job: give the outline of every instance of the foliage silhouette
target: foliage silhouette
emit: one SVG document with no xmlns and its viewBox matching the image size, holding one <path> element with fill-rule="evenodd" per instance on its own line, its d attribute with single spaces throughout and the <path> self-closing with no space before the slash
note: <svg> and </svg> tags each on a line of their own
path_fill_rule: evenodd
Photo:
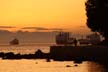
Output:
<svg viewBox="0 0 108 72">
<path fill-rule="evenodd" d="M 106 45 L 108 45 L 108 25 L 107 27 L 108 21 L 108 0 L 87 0 L 85 4 L 86 5 L 86 9 L 87 21 L 87 25 L 92 31 L 97 32 L 98 32 L 103 35 L 104 39 L 105 38 L 101 44 Z"/>
</svg>

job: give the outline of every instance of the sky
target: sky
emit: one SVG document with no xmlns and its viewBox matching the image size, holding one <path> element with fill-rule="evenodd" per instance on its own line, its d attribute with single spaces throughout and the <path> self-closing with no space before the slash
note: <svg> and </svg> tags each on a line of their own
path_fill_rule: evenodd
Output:
<svg viewBox="0 0 108 72">
<path fill-rule="evenodd" d="M 46 31 L 53 30 L 59 30 L 70 31 L 79 33 L 83 32 L 86 33 L 90 31 L 87 27 L 86 24 L 86 17 L 85 4 L 84 4 L 86 0 L 0 0 L 0 29 L 11 30 L 9 31 L 23 30 L 27 30 L 31 31 L 36 30 L 36 31 L 43 30 L 48 30 Z"/>
</svg>

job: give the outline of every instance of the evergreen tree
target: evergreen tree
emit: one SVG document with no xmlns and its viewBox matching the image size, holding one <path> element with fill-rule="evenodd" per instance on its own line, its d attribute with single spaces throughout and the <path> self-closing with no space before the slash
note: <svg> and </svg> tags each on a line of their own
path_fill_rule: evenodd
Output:
<svg viewBox="0 0 108 72">
<path fill-rule="evenodd" d="M 87 21 L 87 25 L 91 30 L 95 32 L 99 32 L 101 34 L 105 37 L 105 40 L 103 42 L 104 45 L 108 45 L 108 0 L 87 0 L 85 4 L 86 5 L 86 9 Z"/>
</svg>

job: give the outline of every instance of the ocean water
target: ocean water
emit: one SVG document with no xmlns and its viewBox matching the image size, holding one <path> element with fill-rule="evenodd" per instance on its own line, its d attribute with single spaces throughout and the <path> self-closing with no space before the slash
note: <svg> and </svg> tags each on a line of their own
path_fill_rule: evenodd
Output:
<svg viewBox="0 0 108 72">
<path fill-rule="evenodd" d="M 90 62 L 86 61 L 80 64 L 77 64 L 77 67 L 76 64 L 72 61 L 55 61 L 51 60 L 51 62 L 46 62 L 46 59 L 33 59 L 27 60 L 29 59 L 13 60 L 4 60 L 0 59 L 0 72 L 108 72 L 107 68 L 106 68 L 102 65 L 98 63 L 92 62 Z M 19 53 L 24 54 L 30 54 L 30 53 L 32 54 L 39 49 L 40 49 L 44 52 L 46 53 L 49 52 L 49 45 L 20 45 L 16 46 L 4 45 L 0 45 L 0 52 L 14 52 L 15 54 Z"/>
<path fill-rule="evenodd" d="M 12 52 L 16 54 L 20 53 L 21 54 L 34 54 L 39 48 L 42 52 L 47 53 L 48 53 L 50 49 L 50 45 L 48 44 L 42 44 L 44 45 L 40 44 L 36 44 L 34 45 L 0 45 L 0 52 L 6 52 L 4 53 L 11 52 Z"/>
<path fill-rule="evenodd" d="M 103 66 L 93 62 L 84 62 L 81 64 L 77 64 L 77 66 L 75 66 L 76 64 L 71 61 L 66 61 L 62 62 L 56 61 L 46 62 L 46 60 L 29 60 L 24 59 L 20 60 L 0 60 L 0 72 L 107 72 L 104 68 Z M 68 65 L 69 65 L 69 67 L 65 67 Z"/>
</svg>

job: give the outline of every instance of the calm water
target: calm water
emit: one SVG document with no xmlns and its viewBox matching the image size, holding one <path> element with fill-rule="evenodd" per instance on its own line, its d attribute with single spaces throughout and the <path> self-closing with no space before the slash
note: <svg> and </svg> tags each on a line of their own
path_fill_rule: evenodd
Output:
<svg viewBox="0 0 108 72">
<path fill-rule="evenodd" d="M 44 60 L 26 60 L 22 59 L 24 60 L 0 60 L 0 72 L 108 72 L 106 71 L 105 70 L 102 65 L 97 64 L 92 62 L 83 62 L 82 64 L 78 64 L 78 66 L 74 66 L 76 65 L 71 61 L 65 62 L 67 61 L 63 62 L 59 62 L 55 61 L 47 62 Z M 68 65 L 71 67 L 66 67 Z"/>
<path fill-rule="evenodd" d="M 56 61 L 51 60 L 51 62 L 46 62 L 46 60 L 44 59 L 38 60 L 40 59 L 30 60 L 25 59 L 19 60 L 4 60 L 0 59 L 0 72 L 107 72 L 107 67 L 105 70 L 104 66 L 94 62 L 83 62 L 82 64 L 78 64 L 78 66 L 75 66 L 75 62 L 74 64 L 73 61 L 66 61 L 62 62 Z M 25 54 L 33 53 L 37 50 L 40 49 L 44 52 L 49 52 L 49 47 L 46 45 L 27 45 L 13 46 L 5 45 L 1 45 L 0 47 L 0 51 L 3 52 L 11 52 Z M 68 65 L 71 67 L 66 67 Z"/>
<path fill-rule="evenodd" d="M 16 46 L 8 45 L 0 45 L 0 52 L 14 52 L 15 54 L 19 53 L 24 54 L 30 54 L 31 52 L 31 54 L 35 53 L 38 49 L 41 49 L 43 52 L 48 53 L 50 48 L 48 45 L 42 45 L 38 44 L 40 45 L 14 45 Z"/>
</svg>

